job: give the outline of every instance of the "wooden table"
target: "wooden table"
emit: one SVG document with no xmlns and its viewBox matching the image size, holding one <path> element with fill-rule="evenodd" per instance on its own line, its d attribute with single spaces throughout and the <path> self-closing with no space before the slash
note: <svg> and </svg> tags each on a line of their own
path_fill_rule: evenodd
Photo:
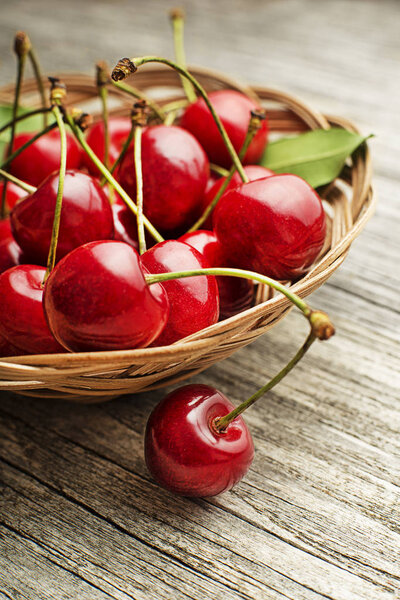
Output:
<svg viewBox="0 0 400 600">
<path fill-rule="evenodd" d="M 329 312 L 337 327 L 337 334 L 329 343 L 316 345 L 301 365 L 271 393 L 248 413 L 247 420 L 255 438 L 256 456 L 248 476 L 233 491 L 215 499 L 194 501 L 176 498 L 153 484 L 142 460 L 142 436 L 148 412 L 163 395 L 163 391 L 127 397 L 102 405 L 82 406 L 24 398 L 2 393 L 0 407 L 1 505 L 0 598 L 16 600 L 197 599 L 392 600 L 400 597 L 399 472 L 399 350 L 400 80 L 400 5 L 397 0 L 363 1 L 330 0 L 220 1 L 187 1 L 187 53 L 192 63 L 212 66 L 247 81 L 284 88 L 326 112 L 339 114 L 354 120 L 365 133 L 374 132 L 373 149 L 376 187 L 381 198 L 375 216 L 356 243 L 344 265 L 312 298 L 312 304 Z M 2 0 L 0 84 L 12 79 L 15 65 L 9 49 L 15 29 L 26 29 L 37 47 L 46 71 L 90 70 L 95 59 L 106 58 L 112 65 L 120 56 L 151 53 L 173 54 L 166 12 L 170 2 L 98 1 Z M 295 351 L 306 331 L 302 318 L 294 311 L 262 339 L 195 379 L 217 386 L 237 403 L 264 383 Z"/>
</svg>

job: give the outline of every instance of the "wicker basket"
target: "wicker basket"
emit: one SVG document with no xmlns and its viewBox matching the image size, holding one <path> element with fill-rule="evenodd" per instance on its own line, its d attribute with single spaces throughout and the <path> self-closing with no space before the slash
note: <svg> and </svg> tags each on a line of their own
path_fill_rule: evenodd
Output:
<svg viewBox="0 0 400 600">
<path fill-rule="evenodd" d="M 254 307 L 166 347 L 122 351 L 24 356 L 1 359 L 0 364 L 0 389 L 38 397 L 63 398 L 79 402 L 100 402 L 124 394 L 154 389 L 182 380 L 202 371 L 212 364 L 229 356 L 238 349 L 252 342 L 285 316 L 292 306 L 281 294 L 274 294 L 267 288 L 258 286 L 254 300 Z M 373 213 L 375 201 L 371 184 L 371 167 L 368 149 L 364 146 L 347 165 L 338 179 L 324 190 L 322 196 L 325 201 L 328 227 L 325 245 L 317 261 L 306 275 L 291 287 L 301 297 L 307 296 L 328 279 L 344 260 L 351 244 Z M 201 68 L 192 68 L 191 71 L 208 91 L 225 88 L 231 88 L 259 98 L 268 109 L 271 132 L 288 133 L 337 126 L 356 131 L 355 127 L 346 120 L 335 117 L 326 117 L 304 105 L 301 101 L 285 93 L 261 87 L 248 88 L 220 74 Z M 174 71 L 162 67 L 140 69 L 135 75 L 134 84 L 163 103 L 183 97 L 179 80 Z M 83 75 L 61 75 L 68 87 L 68 104 L 81 107 L 95 115 L 99 115 L 99 106 L 93 78 Z M 133 100 L 124 93 L 110 86 L 110 104 L 112 114 L 128 114 Z M 33 106 L 38 104 L 35 81 L 27 80 L 23 85 L 23 103 Z M 0 102 L 10 102 L 14 91 L 13 84 L 0 89 Z"/>
</svg>

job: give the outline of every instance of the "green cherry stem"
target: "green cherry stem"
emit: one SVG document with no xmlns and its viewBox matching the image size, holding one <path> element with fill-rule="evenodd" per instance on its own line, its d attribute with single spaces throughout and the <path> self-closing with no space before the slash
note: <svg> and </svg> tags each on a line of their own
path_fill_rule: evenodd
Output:
<svg viewBox="0 0 400 600">
<path fill-rule="evenodd" d="M 313 332 L 320 339 L 327 339 L 333 335 L 335 330 L 327 315 L 324 312 L 311 309 L 306 302 L 288 288 L 278 281 L 266 276 L 252 271 L 233 268 L 216 268 L 207 268 L 188 271 L 173 272 L 154 274 L 146 274 L 145 278 L 148 284 L 159 283 L 175 279 L 202 275 L 223 276 L 229 276 L 242 278 L 252 280 L 268 286 L 280 292 L 294 304 L 303 314 L 309 322 Z"/>
<path fill-rule="evenodd" d="M 280 382 L 295 366 L 303 357 L 316 339 L 316 334 L 311 330 L 305 341 L 295 355 L 280 372 L 254 394 L 225 416 L 214 419 L 213 426 L 218 432 L 224 432 L 230 423 L 258 400 L 263 395 L 270 390 Z"/>
<path fill-rule="evenodd" d="M 178 8 L 175 8 L 170 11 L 170 18 L 172 23 L 175 55 L 176 63 L 183 68 L 186 69 L 186 61 L 184 45 L 184 22 L 185 18 L 184 11 Z M 197 99 L 197 97 L 193 87 L 188 79 L 181 75 L 181 79 L 183 88 L 189 103 L 194 103 Z"/>
<path fill-rule="evenodd" d="M 42 108 L 42 107 L 29 111 L 15 118 L 17 119 L 12 119 L 5 124 L 0 127 L 0 133 L 1 133 L 7 129 L 12 126 L 13 123 L 17 123 L 34 116 L 40 114 L 48 113 L 52 110 L 49 108 Z"/>
<path fill-rule="evenodd" d="M 112 186 L 132 212 L 137 216 L 137 206 L 100 160 L 87 143 L 80 129 L 74 122 L 71 116 L 67 112 L 66 116 L 67 122 L 80 145 L 105 178 L 108 183 Z M 145 227 L 157 242 L 165 241 L 164 239 L 147 218 L 144 215 L 143 219 Z"/>
<path fill-rule="evenodd" d="M 109 157 L 110 137 L 109 133 L 108 110 L 108 105 L 107 101 L 108 93 L 106 86 L 109 80 L 107 66 L 104 61 L 99 61 L 96 65 L 96 83 L 102 107 L 102 117 L 104 129 L 104 163 L 107 168 L 109 168 Z"/>
<path fill-rule="evenodd" d="M 12 153 L 14 142 L 16 126 L 15 121 L 18 115 L 19 102 L 20 98 L 21 88 L 27 55 L 31 46 L 28 36 L 24 32 L 20 31 L 15 35 L 14 50 L 17 56 L 17 74 L 12 114 L 12 121 L 9 145 L 8 146 L 6 156 L 9 157 Z M 3 187 L 2 193 L 0 213 L 0 218 L 5 218 L 6 208 L 7 180 L 6 180 Z"/>
<path fill-rule="evenodd" d="M 37 188 L 17 178 L 6 171 L 0 168 L 0 176 L 9 181 L 13 183 L 30 194 L 36 191 Z"/>
<path fill-rule="evenodd" d="M 31 46 L 28 54 L 31 64 L 33 70 L 42 104 L 43 114 L 43 127 L 45 128 L 48 123 L 48 114 L 49 110 L 47 108 L 46 98 L 42 75 L 39 61 L 36 53 L 32 45 Z"/>
<path fill-rule="evenodd" d="M 120 153 L 115 161 L 109 170 L 112 175 L 115 171 L 115 169 L 119 166 L 126 154 L 134 137 L 134 126 L 132 122 L 132 126 L 127 138 L 125 141 Z M 107 179 L 103 176 L 100 182 L 100 185 L 103 186 Z"/>
<path fill-rule="evenodd" d="M 210 171 L 211 171 L 222 177 L 226 177 L 229 175 L 229 171 L 213 163 L 210 163 Z"/>
<path fill-rule="evenodd" d="M 163 109 L 165 113 L 178 111 L 179 110 L 188 106 L 189 103 L 187 99 L 179 99 L 167 103 L 163 105 Z"/>
<path fill-rule="evenodd" d="M 144 219 L 143 208 L 143 187 L 142 164 L 141 152 L 142 140 L 142 126 L 138 122 L 135 126 L 134 135 L 134 160 L 136 180 L 136 194 L 137 216 L 138 241 L 139 243 L 139 254 L 142 255 L 146 250 L 146 244 L 144 226 L 143 217 Z"/>
<path fill-rule="evenodd" d="M 176 63 L 165 58 L 154 56 L 146 56 L 132 59 L 127 58 L 121 59 L 113 70 L 111 76 L 114 81 L 119 81 L 125 78 L 130 74 L 135 72 L 137 68 L 145 64 L 153 62 L 164 64 L 175 70 L 189 81 L 199 93 L 204 100 L 210 111 L 213 117 L 217 127 L 225 143 L 226 147 L 237 170 L 243 182 L 248 182 L 248 179 L 238 156 L 228 136 L 226 131 L 208 97 L 206 92 L 199 82 L 185 69 Z"/>
<path fill-rule="evenodd" d="M 55 265 L 61 217 L 62 204 L 67 156 L 67 147 L 66 130 L 61 111 L 57 102 L 52 108 L 52 112 L 56 120 L 57 125 L 59 129 L 60 135 L 61 154 L 58 185 L 55 210 L 53 224 L 51 240 L 47 263 L 47 268 L 43 282 L 43 286 Z"/>
<path fill-rule="evenodd" d="M 213 211 L 223 194 L 226 190 L 236 171 L 235 165 L 232 166 L 227 176 L 217 192 L 211 203 L 206 208 L 204 212 L 188 231 L 189 234 L 199 229 Z M 256 133 L 260 129 L 262 120 L 266 118 L 265 111 L 251 111 L 251 115 L 245 140 L 239 154 L 240 161 L 244 158 L 248 148 Z"/>
<path fill-rule="evenodd" d="M 163 109 L 155 102 L 148 97 L 136 88 L 120 81 L 114 79 L 113 78 L 111 82 L 114 87 L 132 96 L 137 99 L 141 100 L 145 100 L 147 105 L 151 108 L 156 117 L 162 121 L 164 120 L 165 116 Z"/>
<path fill-rule="evenodd" d="M 3 168 L 7 166 L 28 147 L 41 137 L 57 127 L 57 123 L 55 122 L 46 127 L 41 131 L 31 138 L 24 144 L 21 146 L 14 152 L 8 156 L 1 166 Z"/>
</svg>

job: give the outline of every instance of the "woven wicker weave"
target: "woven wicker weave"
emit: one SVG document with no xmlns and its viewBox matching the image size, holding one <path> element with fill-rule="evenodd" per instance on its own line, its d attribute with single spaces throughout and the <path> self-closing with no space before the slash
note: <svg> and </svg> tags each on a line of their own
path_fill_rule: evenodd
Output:
<svg viewBox="0 0 400 600">
<path fill-rule="evenodd" d="M 124 351 L 25 356 L 2 359 L 0 363 L 0 390 L 8 390 L 32 396 L 69 399 L 80 402 L 100 402 L 122 394 L 154 389 L 186 378 L 229 356 L 238 349 L 250 343 L 284 317 L 291 307 L 290 302 L 279 294 L 274 294 L 267 288 L 258 286 L 252 308 L 166 347 Z M 345 258 L 352 242 L 361 231 L 373 213 L 375 201 L 371 184 L 371 167 L 368 149 L 364 146 L 346 166 L 340 178 L 326 188 L 322 195 L 327 207 L 327 233 L 326 242 L 319 258 L 308 274 L 291 287 L 299 296 L 305 297 L 325 282 Z M 324 116 L 306 106 L 299 100 L 285 93 L 261 87 L 248 88 L 224 76 L 205 69 L 192 67 L 191 71 L 208 91 L 226 88 L 231 88 L 259 98 L 267 108 L 271 132 L 288 134 L 313 129 L 337 126 L 356 131 L 355 127 L 345 119 Z M 148 91 L 162 103 L 182 98 L 179 79 L 173 71 L 163 67 L 141 68 L 135 75 L 134 84 L 140 89 Z M 82 107 L 96 115 L 100 111 L 93 79 L 85 75 L 61 75 L 68 87 L 68 104 Z M 110 86 L 110 103 L 112 114 L 128 114 L 133 99 Z M 28 79 L 23 85 L 23 101 L 25 105 L 37 105 L 36 83 Z M 0 102 L 10 102 L 14 91 L 13 84 L 0 89 Z"/>
</svg>

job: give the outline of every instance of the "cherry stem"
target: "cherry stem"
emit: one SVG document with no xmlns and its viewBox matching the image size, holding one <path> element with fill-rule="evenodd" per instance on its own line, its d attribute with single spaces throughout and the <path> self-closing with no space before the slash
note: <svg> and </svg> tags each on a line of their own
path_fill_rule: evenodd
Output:
<svg viewBox="0 0 400 600">
<path fill-rule="evenodd" d="M 66 117 L 67 121 L 73 133 L 83 149 L 105 178 L 108 183 L 113 187 L 125 203 L 137 217 L 137 206 L 100 160 L 87 143 L 81 131 L 74 122 L 71 116 L 67 112 Z M 165 241 L 164 239 L 147 218 L 144 215 L 143 219 L 145 227 L 157 242 Z"/>
<path fill-rule="evenodd" d="M 109 170 L 111 174 L 113 174 L 115 170 L 122 161 L 126 154 L 134 137 L 134 126 L 132 122 L 132 126 L 127 138 L 123 146 L 119 155 Z M 100 182 L 100 185 L 102 186 L 106 183 L 106 178 L 103 176 Z"/>
<path fill-rule="evenodd" d="M 211 203 L 206 208 L 204 212 L 188 231 L 188 233 L 194 232 L 200 228 L 215 208 L 224 192 L 225 192 L 236 171 L 235 165 L 232 166 L 227 176 L 217 192 Z M 246 154 L 247 150 L 255 135 L 261 126 L 261 121 L 265 119 L 265 111 L 252 111 L 245 139 L 239 154 L 239 158 L 242 160 Z"/>
<path fill-rule="evenodd" d="M 0 168 L 0 176 L 9 181 L 28 192 L 29 194 L 35 192 L 37 188 L 17 178 L 6 171 Z"/>
<path fill-rule="evenodd" d="M 4 125 L 0 127 L 0 133 L 1 133 L 10 127 L 11 127 L 14 122 L 17 123 L 24 120 L 39 114 L 48 113 L 52 110 L 51 109 L 46 107 L 45 109 L 41 107 L 25 113 L 9 121 Z"/>
<path fill-rule="evenodd" d="M 45 92 L 41 70 L 39 61 L 36 53 L 32 45 L 29 51 L 29 57 L 32 67 L 36 81 L 39 93 L 41 100 L 43 112 L 43 127 L 45 128 L 48 123 L 48 112 Z"/>
<path fill-rule="evenodd" d="M 185 18 L 183 10 L 178 8 L 170 10 L 170 18 L 172 23 L 173 31 L 174 47 L 176 63 L 183 68 L 186 69 L 186 61 L 184 45 L 184 22 Z M 192 103 L 196 101 L 197 97 L 193 87 L 189 81 L 185 77 L 181 75 L 182 85 L 188 101 Z"/>
<path fill-rule="evenodd" d="M 189 103 L 188 103 L 187 99 L 179 99 L 166 103 L 162 108 L 165 113 L 178 111 L 179 110 L 188 106 Z"/>
<path fill-rule="evenodd" d="M 145 278 L 148 284 L 159 283 L 180 278 L 191 277 L 202 275 L 221 276 L 229 276 L 243 278 L 258 282 L 268 286 L 280 292 L 292 302 L 304 315 L 308 320 L 315 335 L 320 339 L 328 339 L 334 334 L 335 330 L 328 316 L 322 311 L 311 309 L 306 302 L 280 282 L 264 275 L 252 271 L 233 268 L 226 268 L 212 267 L 214 268 L 196 269 L 188 271 L 173 272 L 154 274 L 146 274 Z"/>
<path fill-rule="evenodd" d="M 27 148 L 37 140 L 50 131 L 57 127 L 57 123 L 55 122 L 47 126 L 45 129 L 44 129 L 33 136 L 24 144 L 18 148 L 15 152 L 8 156 L 1 166 L 3 168 L 7 166 Z"/>
<path fill-rule="evenodd" d="M 142 126 L 136 123 L 134 131 L 134 160 L 136 180 L 136 194 L 137 216 L 138 241 L 139 243 L 139 254 L 142 255 L 146 250 L 146 244 L 144 226 L 143 217 L 144 219 L 143 208 L 143 187 L 142 164 L 141 152 L 142 140 Z"/>
<path fill-rule="evenodd" d="M 14 98 L 12 113 L 12 121 L 10 137 L 10 141 L 7 149 L 6 156 L 9 157 L 12 153 L 14 142 L 16 126 L 16 120 L 18 112 L 21 88 L 26 60 L 26 57 L 30 49 L 30 42 L 28 36 L 23 32 L 17 32 L 14 43 L 14 50 L 17 56 L 17 74 Z M 6 180 L 3 187 L 2 193 L 0 214 L 0 218 L 5 218 L 6 208 L 7 180 Z"/>
<path fill-rule="evenodd" d="M 110 82 L 114 85 L 113 86 L 120 90 L 125 92 L 139 100 L 145 100 L 147 105 L 151 108 L 157 118 L 158 118 L 162 121 L 164 120 L 165 116 L 163 109 L 155 102 L 136 88 L 120 81 L 114 79 Z"/>
<path fill-rule="evenodd" d="M 60 227 L 62 204 L 67 156 L 67 145 L 66 130 L 59 104 L 55 104 L 52 109 L 60 134 L 60 139 L 61 153 L 59 175 L 58 185 L 55 209 L 50 247 L 47 262 L 47 267 L 43 282 L 43 286 L 54 267 L 56 259 L 56 253 Z"/>
<path fill-rule="evenodd" d="M 213 163 L 210 163 L 210 171 L 211 171 L 222 177 L 226 177 L 229 175 L 229 171 Z"/>
<path fill-rule="evenodd" d="M 218 433 L 222 433 L 226 430 L 230 423 L 256 402 L 260 397 L 270 390 L 280 382 L 295 366 L 303 357 L 316 339 L 316 334 L 311 330 L 307 338 L 304 343 L 294 356 L 281 371 L 266 384 L 263 386 L 253 395 L 228 414 L 213 420 L 212 425 Z"/>
<path fill-rule="evenodd" d="M 107 67 L 104 61 L 99 61 L 96 66 L 96 83 L 102 107 L 102 117 L 104 128 L 104 163 L 107 168 L 109 167 L 109 153 L 110 141 L 108 119 L 108 113 L 107 98 L 108 94 L 106 86 L 108 80 Z"/>
<path fill-rule="evenodd" d="M 150 56 L 129 59 L 125 58 L 120 60 L 114 69 L 111 76 L 114 81 L 119 81 L 125 78 L 130 74 L 135 72 L 139 66 L 152 62 L 164 64 L 175 70 L 186 78 L 195 88 L 203 98 L 213 117 L 217 127 L 225 143 L 226 147 L 237 170 L 243 182 L 248 182 L 248 178 L 245 172 L 238 156 L 231 142 L 223 125 L 209 99 L 205 90 L 197 80 L 185 69 L 174 62 L 162 57 Z"/>
</svg>

